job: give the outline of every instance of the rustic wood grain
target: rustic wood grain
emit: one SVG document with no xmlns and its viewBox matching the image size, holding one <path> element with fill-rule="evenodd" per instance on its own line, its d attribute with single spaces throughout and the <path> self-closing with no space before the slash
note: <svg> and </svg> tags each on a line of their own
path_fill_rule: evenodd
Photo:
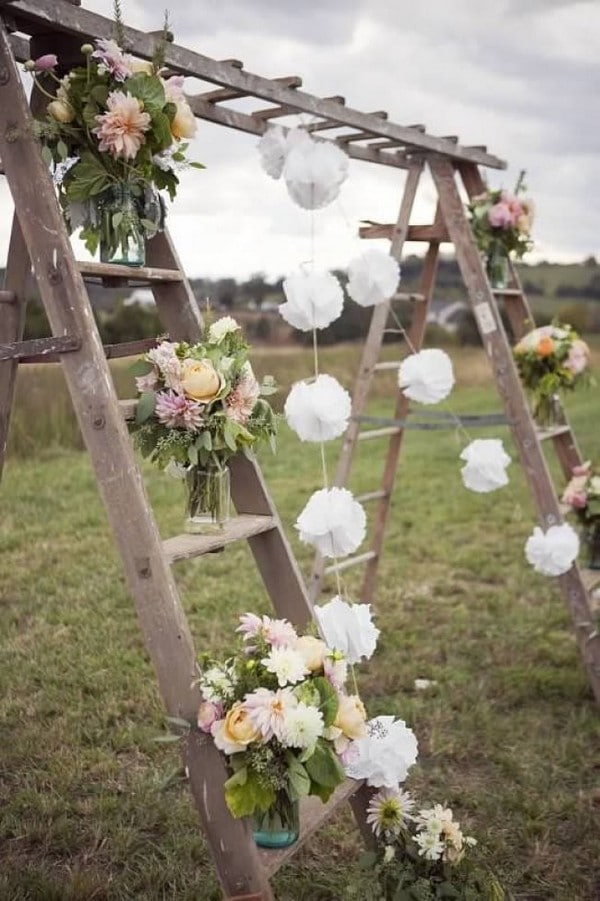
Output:
<svg viewBox="0 0 600 901">
<path fill-rule="evenodd" d="M 277 527 L 277 523 L 274 517 L 262 515 L 242 514 L 223 524 L 223 528 L 207 534 L 183 534 L 163 541 L 163 547 L 167 558 L 171 563 L 200 556 L 225 547 L 229 544 L 258 535 Z"/>
</svg>

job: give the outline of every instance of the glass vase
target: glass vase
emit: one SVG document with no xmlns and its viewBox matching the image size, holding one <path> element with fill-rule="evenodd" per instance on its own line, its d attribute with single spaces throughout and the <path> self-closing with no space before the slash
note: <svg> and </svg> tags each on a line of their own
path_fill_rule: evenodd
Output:
<svg viewBox="0 0 600 901">
<path fill-rule="evenodd" d="M 274 804 L 265 813 L 255 813 L 253 820 L 253 836 L 256 843 L 259 847 L 270 848 L 280 848 L 287 847 L 296 842 L 299 836 L 299 802 L 290 800 L 286 791 L 280 791 Z"/>
<path fill-rule="evenodd" d="M 549 429 L 560 426 L 565 424 L 565 419 L 559 395 L 558 394 L 544 395 L 535 395 L 533 399 L 533 416 L 534 420 L 538 426 L 543 429 Z"/>
<path fill-rule="evenodd" d="M 494 289 L 503 289 L 507 287 L 509 271 L 508 266 L 508 257 L 505 250 L 501 245 L 493 244 L 489 252 L 486 256 L 486 272 L 490 285 Z"/>
<path fill-rule="evenodd" d="M 186 513 L 185 528 L 186 532 L 195 534 L 216 531 L 221 529 L 230 517 L 230 473 L 227 467 L 210 466 L 206 468 L 191 467 L 187 470 L 185 479 L 186 491 Z"/>
<path fill-rule="evenodd" d="M 143 266 L 145 262 L 145 244 L 144 233 L 140 218 L 138 202 L 130 184 L 125 181 L 114 185 L 100 195 L 97 200 L 100 229 L 100 262 L 133 266 Z"/>
<path fill-rule="evenodd" d="M 581 533 L 582 557 L 582 561 L 585 566 L 594 570 L 600 570 L 600 518 L 594 518 L 584 525 Z"/>
</svg>

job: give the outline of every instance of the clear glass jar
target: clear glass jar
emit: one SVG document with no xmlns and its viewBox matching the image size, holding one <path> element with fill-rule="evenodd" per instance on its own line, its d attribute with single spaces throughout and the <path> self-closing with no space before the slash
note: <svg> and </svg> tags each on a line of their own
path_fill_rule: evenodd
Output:
<svg viewBox="0 0 600 901">
<path fill-rule="evenodd" d="M 140 217 L 138 201 L 130 183 L 122 182 L 112 186 L 100 195 L 97 200 L 98 214 L 100 225 L 100 258 L 102 262 L 132 266 L 143 266 L 145 262 L 145 239 Z"/>
<path fill-rule="evenodd" d="M 219 467 L 215 465 L 204 468 L 193 466 L 188 468 L 185 479 L 186 491 L 186 511 L 185 530 L 189 533 L 198 533 L 209 532 L 221 529 L 230 517 L 230 473 L 227 467 Z"/>
</svg>

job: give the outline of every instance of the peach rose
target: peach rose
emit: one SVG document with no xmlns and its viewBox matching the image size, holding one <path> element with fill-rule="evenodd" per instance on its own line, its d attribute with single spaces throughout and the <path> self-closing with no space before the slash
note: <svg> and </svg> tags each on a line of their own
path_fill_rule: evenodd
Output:
<svg viewBox="0 0 600 901">
<path fill-rule="evenodd" d="M 171 125 L 171 134 L 177 139 L 187 139 L 191 138 L 195 135 L 197 126 L 196 119 L 191 109 L 186 101 L 181 101 L 176 103 L 176 112 Z"/>
<path fill-rule="evenodd" d="M 334 726 L 340 729 L 344 735 L 351 739 L 359 739 L 366 736 L 366 710 L 360 698 L 356 695 L 340 696 L 339 701 L 339 706 L 336 718 L 334 722 Z"/>
<path fill-rule="evenodd" d="M 537 354 L 541 357 L 545 357 L 549 356 L 553 353 L 554 349 L 554 343 L 552 338 L 545 336 L 539 339 L 536 349 Z"/>
<path fill-rule="evenodd" d="M 181 374 L 181 387 L 187 397 L 201 403 L 207 403 L 214 399 L 221 389 L 221 380 L 211 361 L 187 359 L 182 361 Z"/>
<path fill-rule="evenodd" d="M 260 737 L 260 732 L 253 724 L 248 712 L 243 706 L 241 702 L 236 702 L 227 714 L 225 718 L 214 723 L 211 729 L 211 733 L 218 749 L 227 754 L 237 753 L 245 750 L 250 743 Z"/>
<path fill-rule="evenodd" d="M 329 652 L 327 645 L 321 639 L 308 635 L 299 638 L 295 647 L 295 649 L 302 657 L 307 668 L 312 672 L 319 670 L 323 667 L 325 658 Z"/>
</svg>

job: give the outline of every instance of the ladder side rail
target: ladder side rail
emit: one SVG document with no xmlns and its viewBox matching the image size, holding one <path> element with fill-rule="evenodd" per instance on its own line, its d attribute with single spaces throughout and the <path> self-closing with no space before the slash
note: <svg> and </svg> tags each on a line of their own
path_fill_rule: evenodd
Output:
<svg viewBox="0 0 600 901">
<path fill-rule="evenodd" d="M 184 277 L 181 281 L 153 283 L 150 286 L 155 300 L 160 320 L 172 341 L 186 341 L 194 344 L 202 339 L 203 331 L 203 320 L 200 309 L 188 280 Z M 182 271 L 180 260 L 168 231 L 164 230 L 145 242 L 147 263 L 150 268 L 178 270 Z"/>
<path fill-rule="evenodd" d="M 0 154 L 15 200 L 20 224 L 33 264 L 42 300 L 54 335 L 77 334 L 82 340 L 82 350 L 63 355 L 63 367 L 77 417 L 95 470 L 102 499 L 121 554 L 128 587 L 134 599 L 147 648 L 157 674 L 160 691 L 168 712 L 194 722 L 201 697 L 198 688 L 192 685 L 196 675 L 195 656 L 191 635 L 172 574 L 165 560 L 158 531 L 135 460 L 129 436 L 117 400 L 83 281 L 77 268 L 50 177 L 33 136 L 32 120 L 4 27 L 0 21 Z M 232 819 L 226 807 L 221 784 L 228 776 L 221 753 L 193 728 L 183 754 L 189 768 L 191 787 L 225 887 L 233 893 L 263 890 L 266 899 L 272 898 L 247 821 Z M 228 822 L 218 835 L 211 831 L 216 821 Z"/>
<path fill-rule="evenodd" d="M 380 558 L 384 543 L 385 534 L 391 510 L 392 496 L 397 474 L 399 457 L 405 432 L 403 427 L 398 433 L 390 438 L 387 451 L 381 485 L 384 495 L 377 505 L 374 521 L 371 548 L 377 555 L 367 562 L 360 597 L 362 601 L 369 602 L 373 600 Z M 424 301 L 416 305 L 408 334 L 411 349 L 418 351 L 422 348 L 425 336 L 428 314 L 434 290 L 439 256 L 439 242 L 431 242 L 424 260 L 420 291 L 425 297 Z M 398 389 L 394 415 L 394 419 L 405 420 L 410 408 L 410 400 Z M 439 218 L 439 208 L 436 214 L 436 223 Z"/>
<path fill-rule="evenodd" d="M 512 423 L 513 433 L 523 468 L 541 521 L 545 527 L 562 522 L 561 511 L 548 468 L 529 409 L 505 331 L 457 188 L 453 165 L 439 157 L 429 159 L 429 164 L 439 196 L 441 208 L 451 238 L 455 246 L 457 259 L 481 335 L 485 351 L 491 363 L 496 382 L 508 419 Z M 579 567 L 575 563 L 568 572 L 558 578 L 567 602 L 580 652 L 587 670 L 589 681 L 596 700 L 600 704 L 600 633 L 594 629 L 588 594 Z"/>
<path fill-rule="evenodd" d="M 351 417 L 345 434 L 335 475 L 332 484 L 342 488 L 348 481 L 361 425 L 359 418 L 366 406 L 376 364 L 380 355 L 385 330 L 389 315 L 390 301 L 375 306 L 371 319 L 369 329 L 352 395 Z M 390 249 L 390 253 L 396 260 L 400 259 L 420 178 L 424 167 L 423 159 L 414 160 L 408 172 L 398 217 Z M 325 565 L 322 555 L 316 553 L 314 560 L 309 585 L 309 597 L 314 601 L 320 593 Z"/>
</svg>

